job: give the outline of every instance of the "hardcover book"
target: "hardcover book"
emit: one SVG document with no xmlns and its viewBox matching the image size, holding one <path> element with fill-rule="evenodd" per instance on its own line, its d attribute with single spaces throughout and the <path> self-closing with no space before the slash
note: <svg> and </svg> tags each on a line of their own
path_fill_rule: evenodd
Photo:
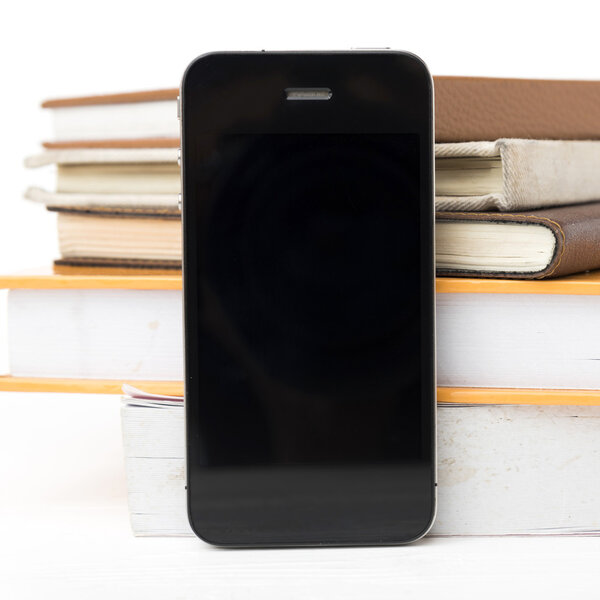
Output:
<svg viewBox="0 0 600 600">
<path fill-rule="evenodd" d="M 436 210 L 477 211 L 490 210 L 513 211 L 594 201 L 600 199 L 600 141 L 569 141 L 501 139 L 493 142 L 435 144 L 436 193 Z M 34 168 L 49 165 L 57 165 L 57 186 L 54 198 L 50 191 L 44 195 L 38 190 L 28 190 L 26 197 L 55 205 L 69 201 L 68 194 L 89 195 L 101 195 L 115 205 L 109 198 L 110 194 L 165 195 L 173 196 L 180 191 L 179 173 L 176 148 L 124 148 L 102 149 L 89 149 L 52 150 L 28 158 L 25 163 L 27 167 Z"/>
<path fill-rule="evenodd" d="M 579 140 L 600 139 L 600 81 L 590 81 L 441 76 L 434 76 L 436 142 L 486 141 L 501 138 L 558 139 Z M 45 147 L 179 147 L 179 130 L 176 104 L 177 88 L 49 100 L 41 105 L 52 113 L 54 125 L 54 139 L 45 143 Z"/>
<path fill-rule="evenodd" d="M 592 269 L 600 269 L 600 201 L 583 204 L 511 213 L 499 212 L 437 212 L 436 217 L 436 268 L 439 275 L 536 279 L 555 277 Z"/>
<path fill-rule="evenodd" d="M 487 210 L 516 211 L 600 200 L 600 141 L 567 141 L 511 139 L 500 139 L 493 142 L 435 144 L 436 166 L 436 211 L 482 211 Z"/>
</svg>

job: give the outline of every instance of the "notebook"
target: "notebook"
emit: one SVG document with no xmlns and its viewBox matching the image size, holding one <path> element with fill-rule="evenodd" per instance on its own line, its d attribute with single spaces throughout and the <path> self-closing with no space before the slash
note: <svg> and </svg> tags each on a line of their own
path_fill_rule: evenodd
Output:
<svg viewBox="0 0 600 600">
<path fill-rule="evenodd" d="M 437 212 L 436 217 L 436 267 L 438 274 L 468 277 L 487 277 L 537 279 L 560 276 L 587 270 L 600 268 L 600 201 L 582 204 L 511 213 L 499 212 Z"/>
<path fill-rule="evenodd" d="M 492 140 L 502 138 L 567 139 L 600 139 L 600 81 L 591 81 L 439 76 L 434 76 L 436 142 L 449 142 Z M 177 147 L 179 135 L 176 100 L 178 93 L 177 88 L 49 100 L 41 105 L 52 113 L 54 127 L 54 138 L 45 143 L 45 147 Z"/>
</svg>

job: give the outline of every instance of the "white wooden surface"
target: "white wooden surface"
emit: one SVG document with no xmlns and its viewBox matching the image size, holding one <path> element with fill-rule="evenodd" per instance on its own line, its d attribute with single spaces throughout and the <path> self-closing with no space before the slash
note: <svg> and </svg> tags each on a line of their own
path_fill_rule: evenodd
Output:
<svg viewBox="0 0 600 600">
<path fill-rule="evenodd" d="M 427 538 L 410 546 L 389 548 L 263 550 L 222 550 L 212 548 L 195 539 L 134 538 L 130 532 L 126 506 L 117 397 L 4 393 L 0 395 L 0 552 L 0 597 L 9 599 L 32 598 L 144 598 L 259 599 L 354 598 L 383 599 L 443 597 L 447 598 L 566 597 L 596 596 L 599 585 L 600 537 Z"/>
</svg>

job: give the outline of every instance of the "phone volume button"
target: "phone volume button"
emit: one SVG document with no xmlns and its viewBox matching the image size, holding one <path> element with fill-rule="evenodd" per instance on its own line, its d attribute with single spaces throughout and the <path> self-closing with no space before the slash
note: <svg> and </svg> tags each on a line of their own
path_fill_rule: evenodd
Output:
<svg viewBox="0 0 600 600">
<path fill-rule="evenodd" d="M 177 117 L 180 121 L 181 117 L 181 104 L 180 95 L 178 95 L 177 98 Z"/>
<path fill-rule="evenodd" d="M 181 166 L 181 148 L 178 148 L 177 151 L 177 164 L 180 168 Z"/>
<path fill-rule="evenodd" d="M 178 193 L 177 198 L 177 206 L 179 211 L 183 210 L 182 209 L 182 194 L 180 193 Z"/>
</svg>

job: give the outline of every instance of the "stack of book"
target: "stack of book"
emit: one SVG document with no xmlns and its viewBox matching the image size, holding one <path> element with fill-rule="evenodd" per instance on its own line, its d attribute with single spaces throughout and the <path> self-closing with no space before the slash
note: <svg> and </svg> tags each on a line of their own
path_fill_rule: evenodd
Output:
<svg viewBox="0 0 600 600">
<path fill-rule="evenodd" d="M 600 251 L 600 82 L 539 81 L 436 77 L 436 208 L 438 399 L 438 516 L 432 535 L 573 533 L 600 533 L 599 487 L 600 457 L 594 442 L 600 431 L 600 364 L 596 347 L 600 324 L 600 270 Z M 4 278 L 3 287 L 8 287 L 11 376 L 4 378 L 4 389 L 25 380 L 72 390 L 86 380 L 90 391 L 115 390 L 122 381 L 175 398 L 149 397 L 130 390 L 121 406 L 131 519 L 137 535 L 188 535 L 185 498 L 182 392 L 181 281 L 177 271 L 158 271 L 159 266 L 173 266 L 180 256 L 160 254 L 150 235 L 143 254 L 141 240 L 128 231 L 122 240 L 135 240 L 118 256 L 107 256 L 91 226 L 84 235 L 87 247 L 58 259 L 69 264 L 148 266 L 155 271 L 126 270 L 105 275 L 74 270 L 62 275 Z M 31 164 L 57 163 L 60 186 L 55 190 L 29 190 L 27 196 L 78 219 L 121 221 L 126 228 L 137 218 L 126 212 L 144 210 L 144 227 L 151 228 L 164 220 L 179 227 L 175 188 L 143 187 L 154 177 L 163 184 L 162 165 L 177 170 L 176 89 L 160 95 L 125 95 L 48 103 L 57 123 L 56 138 Z M 79 165 L 82 169 L 69 175 L 60 182 L 60 171 Z M 169 112 L 171 126 L 161 129 L 160 115 Z M 167 227 L 161 240 L 179 241 Z M 172 211 L 166 219 L 155 210 Z"/>
<path fill-rule="evenodd" d="M 42 203 L 50 210 L 57 212 L 58 235 L 61 257 L 55 261 L 59 265 L 74 265 L 177 269 L 181 268 L 181 238 L 178 199 L 180 184 L 177 147 L 179 134 L 176 107 L 176 90 L 159 90 L 155 91 L 46 101 L 43 105 L 53 116 L 54 139 L 43 144 L 45 151 L 26 160 L 26 167 L 35 168 L 54 165 L 56 169 L 56 189 L 48 190 L 32 187 L 24 193 L 28 199 Z"/>
<path fill-rule="evenodd" d="M 600 236 L 597 224 L 600 219 L 600 134 L 599 83 L 593 82 L 436 77 L 436 159 L 437 261 L 439 274 L 532 278 L 561 275 L 600 267 Z M 179 133 L 176 108 L 177 89 L 46 101 L 43 106 L 53 114 L 54 140 L 44 143 L 45 152 L 27 159 L 26 164 L 32 168 L 56 164 L 56 189 L 28 188 L 25 196 L 58 213 L 58 232 L 61 257 L 57 264 L 157 268 L 181 267 L 181 235 L 177 200 L 180 189 L 178 158 Z"/>
</svg>

